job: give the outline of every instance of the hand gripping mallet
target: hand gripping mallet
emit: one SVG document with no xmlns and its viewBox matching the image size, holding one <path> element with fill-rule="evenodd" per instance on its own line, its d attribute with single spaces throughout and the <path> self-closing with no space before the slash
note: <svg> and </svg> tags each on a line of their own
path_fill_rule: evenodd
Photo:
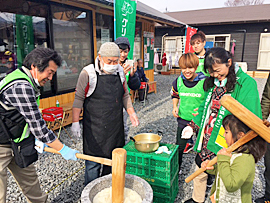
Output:
<svg viewBox="0 0 270 203">
<path fill-rule="evenodd" d="M 113 150 L 112 155 L 112 160 L 104 158 L 91 156 L 77 153 L 76 156 L 77 158 L 87 160 L 106 165 L 111 166 L 112 166 L 112 203 L 123 203 L 124 201 L 124 195 L 125 177 L 126 163 L 126 159 L 127 153 L 125 149 L 121 148 L 117 148 Z M 52 148 L 48 147 L 44 147 L 44 151 L 53 153 L 57 154 L 61 153 Z"/>
<path fill-rule="evenodd" d="M 229 95 L 225 95 L 221 98 L 220 102 L 222 106 L 223 106 L 235 116 L 244 123 L 251 129 L 246 135 L 241 138 L 236 142 L 234 144 L 227 148 L 227 152 L 230 153 L 254 138 L 258 135 L 259 135 L 269 143 L 270 141 L 270 129 L 266 126 L 269 126 L 269 122 L 266 121 L 264 122 L 254 114 L 236 100 L 230 96 Z M 187 184 L 188 183 L 200 174 L 206 170 L 202 168 L 200 168 L 184 180 Z M 208 167 L 212 166 L 217 163 L 217 157 L 214 158 L 208 162 L 207 167 Z"/>
</svg>

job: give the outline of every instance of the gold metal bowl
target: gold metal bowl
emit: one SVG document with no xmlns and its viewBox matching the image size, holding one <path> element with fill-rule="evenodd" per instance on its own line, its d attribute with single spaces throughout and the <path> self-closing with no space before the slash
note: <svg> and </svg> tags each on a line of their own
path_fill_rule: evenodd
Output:
<svg viewBox="0 0 270 203">
<path fill-rule="evenodd" d="M 133 139 L 131 138 L 134 142 L 135 146 L 136 149 L 141 152 L 151 152 L 156 151 L 159 147 L 160 140 L 162 139 L 162 134 L 161 136 L 157 134 L 151 133 L 141 133 L 143 134 L 138 134 L 133 137 Z"/>
</svg>

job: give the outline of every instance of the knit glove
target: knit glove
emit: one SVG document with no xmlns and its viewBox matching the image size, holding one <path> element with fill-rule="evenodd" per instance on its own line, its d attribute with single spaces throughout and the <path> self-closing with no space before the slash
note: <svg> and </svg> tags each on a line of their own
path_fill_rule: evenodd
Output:
<svg viewBox="0 0 270 203">
<path fill-rule="evenodd" d="M 35 140 L 35 147 L 33 148 L 35 148 L 37 152 L 42 153 L 47 153 L 45 152 L 44 151 L 44 147 L 48 147 L 46 144 L 36 139 Z"/>
<path fill-rule="evenodd" d="M 72 123 L 71 130 L 71 131 L 73 135 L 74 136 L 79 138 L 80 136 L 81 138 L 81 130 L 79 122 L 80 121 Z"/>
<path fill-rule="evenodd" d="M 64 145 L 62 149 L 59 151 L 61 155 L 62 155 L 64 159 L 68 160 L 72 160 L 76 161 L 77 160 L 76 153 L 80 153 L 78 151 L 70 148 L 65 145 Z"/>
<path fill-rule="evenodd" d="M 187 139 L 191 138 L 193 134 L 193 130 L 190 126 L 186 126 L 183 130 L 181 136 L 182 139 Z"/>
</svg>

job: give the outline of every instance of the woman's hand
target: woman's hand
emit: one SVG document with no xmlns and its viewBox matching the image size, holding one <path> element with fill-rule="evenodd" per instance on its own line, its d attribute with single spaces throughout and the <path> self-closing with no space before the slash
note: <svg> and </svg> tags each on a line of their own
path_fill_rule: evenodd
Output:
<svg viewBox="0 0 270 203">
<path fill-rule="evenodd" d="M 125 75 L 131 70 L 132 66 L 128 65 L 130 64 L 124 63 L 123 66 L 122 65 Z"/>
<path fill-rule="evenodd" d="M 179 117 L 178 112 L 178 110 L 179 112 L 178 107 L 174 107 L 172 112 L 174 117 L 178 118 Z"/>
<path fill-rule="evenodd" d="M 131 67 L 130 70 L 130 76 L 133 77 L 136 71 L 135 70 L 134 66 L 129 66 Z"/>
<path fill-rule="evenodd" d="M 206 170 L 213 170 L 214 168 L 214 166 L 207 167 L 207 163 L 208 164 L 210 160 L 207 160 L 201 163 L 201 168 L 205 169 Z"/>
<path fill-rule="evenodd" d="M 137 64 L 138 66 L 137 60 L 134 64 L 134 69 L 133 67 L 134 74 L 137 70 Z"/>
<path fill-rule="evenodd" d="M 221 149 L 217 154 L 220 155 L 225 155 L 231 157 L 232 155 L 232 154 L 227 152 L 226 148 Z"/>
</svg>

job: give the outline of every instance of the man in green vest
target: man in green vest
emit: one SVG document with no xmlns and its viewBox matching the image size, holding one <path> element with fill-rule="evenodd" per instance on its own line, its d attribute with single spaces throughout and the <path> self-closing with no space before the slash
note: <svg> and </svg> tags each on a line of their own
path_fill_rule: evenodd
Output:
<svg viewBox="0 0 270 203">
<path fill-rule="evenodd" d="M 39 143 L 41 153 L 44 147 L 44 143 L 60 152 L 63 157 L 67 160 L 77 160 L 75 155 L 78 151 L 71 149 L 60 142 L 51 130 L 47 128 L 46 123 L 43 119 L 38 107 L 40 92 L 40 87 L 44 86 L 47 81 L 51 80 L 60 65 L 62 60 L 56 51 L 46 48 L 36 48 L 26 56 L 22 67 L 14 71 L 5 77 L 0 83 L 0 113 L 1 119 L 6 127 L 8 134 L 12 136 L 13 143 L 21 143 L 23 149 L 23 141 L 30 140 L 31 145 L 29 151 L 34 151 L 34 137 Z M 36 172 L 35 166 L 30 162 L 28 166 L 20 168 L 15 160 L 13 150 L 11 147 L 11 143 L 6 132 L 5 133 L 1 127 L 0 132 L 0 203 L 6 203 L 7 179 L 7 168 L 10 170 L 23 192 L 29 202 L 41 203 L 47 201 L 47 194 L 41 190 Z M 6 121 L 8 120 L 15 124 L 9 125 Z"/>
<path fill-rule="evenodd" d="M 205 47 L 206 42 L 206 38 L 205 34 L 201 31 L 200 31 L 196 33 L 191 37 L 190 44 L 192 47 L 199 60 L 199 65 L 196 71 L 196 73 L 202 72 L 206 76 L 210 76 L 209 73 L 205 72 L 204 69 L 204 60 L 206 51 L 204 47 Z"/>
</svg>

